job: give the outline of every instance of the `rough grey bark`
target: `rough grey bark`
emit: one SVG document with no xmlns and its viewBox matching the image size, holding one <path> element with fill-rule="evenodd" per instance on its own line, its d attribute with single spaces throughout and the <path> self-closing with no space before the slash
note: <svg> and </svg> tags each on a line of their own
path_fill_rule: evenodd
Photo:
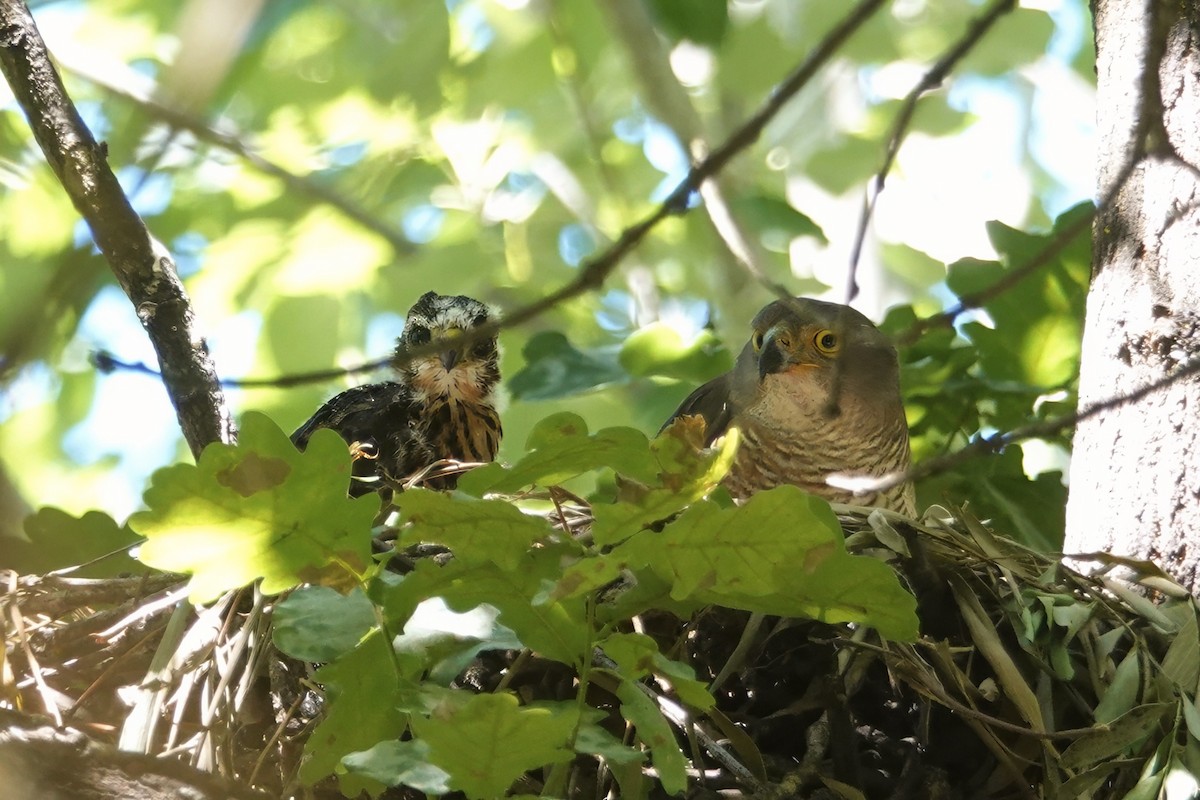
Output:
<svg viewBox="0 0 1200 800">
<path fill-rule="evenodd" d="M 1193 0 L 1177 3 L 1100 0 L 1095 4 L 1097 45 L 1099 161 L 1098 193 L 1104 195 L 1130 163 L 1138 164 L 1114 201 L 1097 216 L 1094 229 L 1093 278 L 1088 298 L 1079 393 L 1080 409 L 1166 378 L 1200 357 L 1200 127 L 1200 4 Z M 1200 589 L 1200 375 L 1194 372 L 1135 403 L 1116 405 L 1082 422 L 1076 430 L 1067 516 L 1066 552 L 1107 551 L 1156 561 L 1193 591 Z"/>
<path fill-rule="evenodd" d="M 179 800 L 184 797 L 199 800 L 265 800 L 268 796 L 176 760 L 123 752 L 96 742 L 74 729 L 58 729 L 16 712 L 0 709 L 0 779 L 5 797 L 47 800 L 111 800 L 116 797 L 131 800 Z"/>
<path fill-rule="evenodd" d="M 158 355 L 161 373 L 184 435 L 194 455 L 211 442 L 233 440 L 234 427 L 205 342 L 197 330 L 190 304 L 168 252 L 151 235 L 129 202 L 107 162 L 106 149 L 95 141 L 68 97 L 27 6 L 20 0 L 0 0 L 0 67 L 26 117 L 42 151 L 77 210 L 86 221 L 97 244 L 132 304 Z"/>
</svg>

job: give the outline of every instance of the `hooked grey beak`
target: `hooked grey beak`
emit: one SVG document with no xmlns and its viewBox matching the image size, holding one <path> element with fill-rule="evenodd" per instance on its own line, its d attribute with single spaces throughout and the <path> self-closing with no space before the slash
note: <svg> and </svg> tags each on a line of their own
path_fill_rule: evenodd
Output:
<svg viewBox="0 0 1200 800">
<path fill-rule="evenodd" d="M 786 360 L 783 351 L 774 334 L 770 333 L 763 344 L 758 359 L 758 369 L 760 382 L 768 375 L 782 370 L 786 365 Z"/>
<path fill-rule="evenodd" d="M 448 372 L 458 363 L 460 354 L 458 349 L 451 349 L 441 353 L 439 359 L 445 370 Z"/>
</svg>

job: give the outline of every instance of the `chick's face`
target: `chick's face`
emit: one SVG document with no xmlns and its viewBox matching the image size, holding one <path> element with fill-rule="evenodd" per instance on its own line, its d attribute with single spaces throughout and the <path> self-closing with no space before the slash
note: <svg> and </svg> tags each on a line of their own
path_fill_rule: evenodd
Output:
<svg viewBox="0 0 1200 800">
<path fill-rule="evenodd" d="M 466 296 L 443 296 L 430 292 L 420 298 L 410 311 L 399 343 L 402 348 L 410 349 L 426 345 L 432 341 L 448 341 L 448 347 L 442 351 L 421 357 L 409 363 L 403 370 L 413 389 L 427 397 L 448 397 L 464 402 L 480 402 L 487 399 L 499 377 L 497 340 L 491 337 L 469 344 L 457 345 L 456 341 L 472 330 L 491 321 L 492 317 L 486 306 Z"/>
</svg>

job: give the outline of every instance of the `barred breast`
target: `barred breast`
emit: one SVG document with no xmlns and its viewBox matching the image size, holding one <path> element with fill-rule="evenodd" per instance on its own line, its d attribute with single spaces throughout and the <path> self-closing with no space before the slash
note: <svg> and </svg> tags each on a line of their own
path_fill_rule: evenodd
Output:
<svg viewBox="0 0 1200 800">
<path fill-rule="evenodd" d="M 823 419 L 806 425 L 803 431 L 782 431 L 748 418 L 737 421 L 742 439 L 735 461 L 723 484 L 735 498 L 743 499 L 756 492 L 782 485 L 795 485 L 826 500 L 845 504 L 878 506 L 911 516 L 915 513 L 915 498 L 912 485 L 906 483 L 881 492 L 858 494 L 828 485 L 827 478 L 832 474 L 881 476 L 906 470 L 911 462 L 907 431 L 903 425 L 887 431 L 874 430 L 849 416 L 835 419 Z"/>
</svg>

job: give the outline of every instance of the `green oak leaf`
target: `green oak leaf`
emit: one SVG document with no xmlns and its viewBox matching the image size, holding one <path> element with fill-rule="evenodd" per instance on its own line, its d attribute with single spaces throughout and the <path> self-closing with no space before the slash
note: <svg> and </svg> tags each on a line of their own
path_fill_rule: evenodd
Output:
<svg viewBox="0 0 1200 800">
<path fill-rule="evenodd" d="M 742 506 L 724 510 L 705 500 L 692 505 L 658 535 L 650 534 L 633 538 L 619 549 L 636 553 L 632 561 L 650 565 L 673 584 L 672 596 L 684 598 L 703 588 L 714 593 L 771 594 L 778 590 L 772 578 L 779 565 L 810 573 L 820 561 L 843 547 L 841 529 L 828 504 L 792 486 L 757 493 Z"/>
<path fill-rule="evenodd" d="M 766 194 L 749 194 L 737 198 L 732 205 L 747 225 L 753 227 L 763 239 L 766 246 L 777 252 L 787 252 L 787 244 L 794 237 L 809 236 L 824 244 L 828 244 L 828 239 L 819 225 L 808 216 L 791 205 L 786 199 Z"/>
<path fill-rule="evenodd" d="M 782 567 L 776 570 L 772 578 L 777 590 L 769 595 L 699 590 L 694 597 L 698 601 L 772 615 L 809 618 L 828 623 L 857 623 L 875 628 L 884 638 L 896 641 L 912 641 L 917 638 L 919 626 L 915 597 L 903 587 L 893 570 L 885 562 L 866 556 L 853 555 L 838 549 L 819 560 L 811 570 Z"/>
<path fill-rule="evenodd" d="M 826 502 L 790 485 L 754 494 L 743 506 L 724 509 L 709 501 L 696 502 L 660 532 L 646 531 L 615 547 L 609 557 L 622 559 L 631 568 L 649 567 L 671 586 L 671 597 L 784 616 L 803 616 L 830 622 L 856 622 L 873 626 L 886 638 L 913 639 L 918 631 L 914 597 L 905 590 L 890 567 L 875 559 L 847 554 L 841 528 Z"/>
<path fill-rule="evenodd" d="M 673 40 L 687 39 L 698 44 L 715 47 L 720 44 L 729 27 L 729 14 L 726 0 L 649 0 L 647 7 L 658 26 Z"/>
<path fill-rule="evenodd" d="M 688 704 L 701 709 L 709 709 L 716 703 L 705 685 L 696 679 L 695 672 L 690 666 L 671 660 L 661 653 L 656 642 L 648 635 L 632 633 L 616 633 L 609 636 L 598 645 L 604 653 L 616 663 L 622 676 L 635 681 L 653 673 L 667 678 L 678 696 Z"/>
<path fill-rule="evenodd" d="M 352 500 L 346 496 L 351 464 L 344 442 L 332 431 L 318 430 L 305 453 L 299 453 L 279 428 L 263 414 L 251 412 L 245 416 L 238 445 L 215 443 L 204 449 L 196 465 L 180 464 L 157 471 L 144 497 L 148 509 L 132 515 L 129 527 L 147 538 L 138 557 L 145 563 L 163 570 L 191 573 L 190 596 L 195 603 L 209 601 L 226 591 L 262 578 L 262 591 L 272 595 L 306 582 L 347 589 L 357 584 L 370 562 L 371 525 L 380 501 L 374 495 Z"/>
<path fill-rule="evenodd" d="M 579 350 L 563 334 L 555 330 L 534 334 L 523 348 L 525 366 L 504 383 L 514 398 L 525 400 L 544 400 L 573 395 L 618 382 L 628 380 L 628 375 L 617 362 L 616 352 L 601 350 Z"/>
<path fill-rule="evenodd" d="M 693 599 L 682 601 L 675 600 L 670 593 L 671 585 L 658 574 L 647 567 L 629 571 L 633 577 L 632 586 L 622 586 L 596 608 L 597 621 L 606 625 L 618 624 L 651 609 L 666 611 L 681 618 L 687 618 L 704 606 L 703 602 Z"/>
<path fill-rule="evenodd" d="M 297 589 L 276 605 L 273 614 L 273 641 L 280 650 L 294 658 L 311 662 L 329 662 L 354 649 L 376 624 L 375 613 L 371 602 L 363 592 L 357 589 L 345 595 L 326 587 L 310 586 Z"/>
<path fill-rule="evenodd" d="M 1070 381 L 1077 372 L 1086 293 L 1090 272 L 1090 226 L 1073 239 L 1057 255 L 1021 281 L 1012 291 L 990 293 L 983 305 L 994 324 L 968 323 L 963 330 L 979 349 L 980 363 L 989 378 L 1037 387 L 1053 387 Z M 1071 208 L 1056 219 L 1052 232 L 1031 235 L 994 221 L 987 224 L 990 241 L 1002 257 L 1000 262 L 963 259 L 949 266 L 946 285 L 960 297 L 989 292 L 997 282 L 1037 257 L 1050 242 L 1093 212 L 1090 202 Z"/>
<path fill-rule="evenodd" d="M 547 536 L 551 531 L 544 519 L 524 514 L 512 503 L 501 500 L 481 500 L 463 494 L 451 495 L 424 489 L 413 489 L 400 494 L 394 502 L 401 509 L 406 525 L 401 534 L 404 543 L 427 542 L 442 544 L 454 551 L 457 560 L 467 564 L 492 563 L 504 569 L 515 569 L 533 543 Z"/>
<path fill-rule="evenodd" d="M 554 485 L 590 471 L 607 467 L 640 480 L 652 480 L 657 472 L 658 466 L 650 451 L 649 439 L 642 432 L 630 427 L 611 427 L 590 434 L 583 418 L 571 412 L 562 412 L 547 417 L 538 422 L 528 437 L 526 455 L 510 467 L 493 464 L 474 470 L 460 478 L 459 489 L 478 497 L 488 492 L 510 493 L 532 485 Z"/>
<path fill-rule="evenodd" d="M 440 596 L 454 611 L 465 612 L 483 604 L 491 605 L 500 611 L 499 622 L 514 633 L 526 647 L 564 663 L 579 666 L 590 656 L 589 638 L 583 598 L 549 599 L 547 590 L 561 574 L 561 560 L 567 554 L 559 548 L 547 547 L 528 551 L 514 568 L 506 569 L 487 563 L 471 565 L 455 560 L 443 566 L 427 561 L 421 562 L 394 593 L 402 598 L 395 604 L 407 612 L 413 600 Z"/>
<path fill-rule="evenodd" d="M 571 738 L 580 721 L 579 708 L 574 702 L 541 702 L 522 706 L 514 694 L 476 694 L 463 703 L 452 703 L 428 716 L 414 716 L 411 722 L 413 730 L 419 740 L 428 744 L 430 761 L 448 773 L 450 786 L 473 798 L 491 798 L 503 796 L 514 781 L 530 769 L 566 761 L 573 757 Z"/>
<path fill-rule="evenodd" d="M 731 430 L 711 447 L 703 447 L 704 423 L 699 416 L 691 416 L 676 421 L 650 443 L 650 450 L 657 463 L 657 474 L 653 481 L 639 483 L 636 479 L 622 481 L 617 503 L 593 506 L 594 523 L 593 535 L 597 543 L 603 545 L 614 544 L 631 536 L 651 524 L 665 519 L 713 491 L 732 465 L 739 439 L 736 428 Z"/>
<path fill-rule="evenodd" d="M 635 727 L 638 738 L 650 749 L 652 761 L 659 774 L 659 778 L 666 793 L 672 795 L 682 792 L 686 786 L 686 761 L 668 723 L 657 706 L 643 691 L 639 684 L 622 678 L 617 688 L 617 694 L 621 702 L 621 714 Z"/>
<path fill-rule="evenodd" d="M 602 651 L 618 665 L 619 672 L 623 677 L 636 681 L 651 673 L 654 667 L 654 655 L 659 653 L 658 644 L 648 635 L 633 633 L 613 633 L 598 644 Z"/>
<path fill-rule="evenodd" d="M 382 741 L 398 738 L 405 730 L 405 717 L 398 709 L 402 698 L 417 691 L 410 676 L 397 672 L 397 663 L 404 669 L 407 662 L 398 661 L 387 638 L 377 632 L 368 637 L 357 647 L 317 671 L 313 678 L 325 687 L 326 712 L 305 744 L 305 759 L 300 769 L 300 778 L 308 786 L 334 773 L 345 755 L 370 748 Z M 420 667 L 418 663 L 410 670 L 419 675 Z"/>
<path fill-rule="evenodd" d="M 600 555 L 582 558 L 569 565 L 563 572 L 562 576 L 557 582 L 550 595 L 552 599 L 575 596 L 596 590 L 611 583 L 621 576 L 621 571 L 629 565 L 619 557 L 611 557 L 605 553 Z"/>
<path fill-rule="evenodd" d="M 429 743 L 420 740 L 400 741 L 392 739 L 380 742 L 370 749 L 347 754 L 342 760 L 342 764 L 350 773 L 359 774 L 388 786 L 407 786 L 421 792 L 440 795 L 450 791 L 449 773 L 429 761 Z"/>
<path fill-rule="evenodd" d="M 733 364 L 732 355 L 712 331 L 703 330 L 688 344 L 675 328 L 664 322 L 657 322 L 641 327 L 630 335 L 622 345 L 619 356 L 620 363 L 632 376 L 663 376 L 696 383 L 702 383 L 730 369 Z"/>
<path fill-rule="evenodd" d="M 615 737 L 601 726 L 594 724 L 585 724 L 580 727 L 575 740 L 575 751 L 582 753 L 598 755 L 611 764 L 639 764 L 645 760 L 644 754 L 640 751 L 624 745 Z"/>
<path fill-rule="evenodd" d="M 1016 8 L 1000 17 L 996 25 L 994 34 L 983 37 L 978 44 L 966 53 L 960 68 L 965 72 L 982 74 L 989 76 L 1009 74 L 1020 65 L 1032 63 L 1044 53 L 1055 31 L 1055 22 L 1045 10 L 1031 8 Z"/>
<path fill-rule="evenodd" d="M 44 507 L 25 519 L 24 525 L 26 537 L 0 535 L 0 567 L 12 569 L 21 574 L 45 574 L 56 570 L 83 565 L 70 573 L 77 577 L 99 578 L 131 573 L 141 574 L 147 572 L 146 566 L 131 557 L 128 550 L 141 539 L 126 526 L 118 525 L 112 517 L 100 511 L 88 511 L 81 517 L 75 517 L 58 508 Z"/>
<path fill-rule="evenodd" d="M 695 708 L 702 710 L 711 709 L 715 704 L 715 699 L 709 691 L 706 683 L 697 679 L 695 671 L 691 666 L 668 658 L 663 653 L 656 653 L 654 657 L 654 669 L 657 674 L 666 678 L 677 695 L 682 701 Z"/>
</svg>

